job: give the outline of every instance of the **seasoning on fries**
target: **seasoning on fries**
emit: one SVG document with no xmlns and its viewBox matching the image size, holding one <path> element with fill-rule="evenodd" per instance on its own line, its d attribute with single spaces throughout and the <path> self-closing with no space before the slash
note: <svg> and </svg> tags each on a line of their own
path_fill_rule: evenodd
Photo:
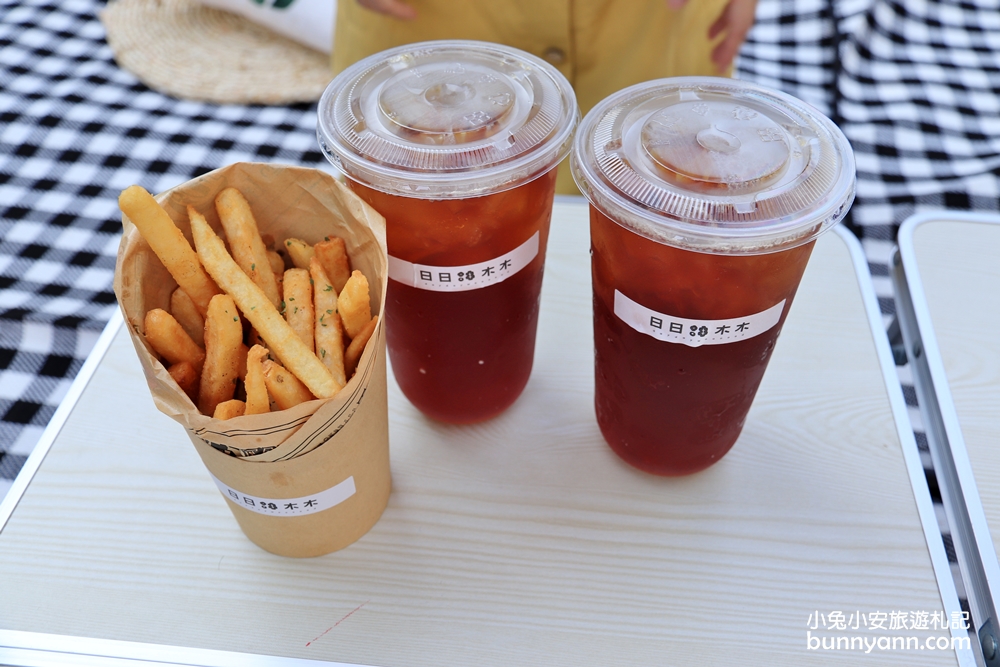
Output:
<svg viewBox="0 0 1000 667">
<path fill-rule="evenodd" d="M 314 254 L 319 260 L 330 280 L 339 294 L 344 288 L 351 275 L 351 268 L 344 240 L 338 237 L 333 237 L 316 244 L 314 248 Z"/>
<path fill-rule="evenodd" d="M 282 306 L 286 321 L 310 350 L 314 350 L 314 316 L 313 293 L 309 271 L 302 269 L 295 268 L 285 271 L 283 286 L 284 292 Z"/>
<path fill-rule="evenodd" d="M 302 240 L 294 238 L 289 238 L 285 240 L 285 248 L 294 266 L 301 269 L 309 269 L 310 262 L 316 254 L 314 248 Z"/>
<path fill-rule="evenodd" d="M 300 239 L 261 236 L 247 201 L 237 189 L 227 188 L 216 197 L 216 205 L 227 238 L 224 243 L 200 212 L 188 206 L 194 248 L 149 193 L 135 186 L 121 193 L 121 206 L 179 285 L 170 296 L 170 312 L 155 308 L 146 313 L 144 324 L 147 342 L 166 364 L 170 375 L 203 413 L 220 420 L 269 412 L 273 407 L 283 410 L 316 398 L 330 398 L 348 383 L 367 344 L 377 326 L 378 317 L 372 317 L 368 281 L 360 271 L 352 270 L 343 239 L 331 237 L 313 246 Z M 273 250 L 276 243 L 286 258 Z M 285 269 L 289 261 L 295 268 Z"/>
<path fill-rule="evenodd" d="M 341 387 L 315 355 L 299 338 L 260 289 L 239 267 L 227 252 L 224 244 L 200 214 L 192 208 L 188 207 L 193 234 L 198 255 L 209 273 L 234 300 L 246 318 L 250 321 L 267 344 L 272 353 L 288 367 L 317 398 L 331 398 Z"/>
<path fill-rule="evenodd" d="M 276 308 L 280 303 L 281 299 L 276 280 L 262 239 L 248 202 L 236 188 L 226 188 L 216 196 L 216 209 L 226 234 L 232 254 L 232 258 L 243 271 L 267 296 Z"/>
<path fill-rule="evenodd" d="M 347 384 L 344 360 L 344 333 L 341 318 L 338 312 L 338 300 L 337 293 L 324 270 L 317 259 L 313 257 L 309 264 L 309 271 L 312 283 L 315 314 L 315 347 L 316 353 L 327 367 L 336 380 L 342 384 Z"/>
</svg>

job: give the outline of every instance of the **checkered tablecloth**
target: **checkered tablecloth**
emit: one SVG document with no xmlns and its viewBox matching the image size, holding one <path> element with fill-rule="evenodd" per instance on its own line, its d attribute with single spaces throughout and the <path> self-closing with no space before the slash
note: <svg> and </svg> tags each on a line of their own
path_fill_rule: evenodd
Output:
<svg viewBox="0 0 1000 667">
<path fill-rule="evenodd" d="M 5 492 L 34 445 L 116 305 L 111 286 L 120 225 L 116 199 L 120 190 L 135 182 L 156 193 L 218 167 L 240 160 L 275 161 L 329 168 L 316 146 L 314 105 L 272 107 L 204 104 L 177 100 L 152 91 L 116 66 L 97 15 L 104 3 L 94 0 L 0 0 L 0 497 Z M 856 149 L 859 193 L 849 223 L 863 241 L 886 318 L 894 312 L 887 266 L 896 227 L 912 212 L 939 208 L 997 210 L 1000 155 L 1000 13 L 990 0 L 941 1 L 937 0 L 759 0 L 758 21 L 742 51 L 736 75 L 790 92 L 817 106 L 840 124 Z M 905 368 L 900 371 L 908 401 L 915 407 L 915 396 Z M 928 456 L 928 478 L 935 488 Z"/>
</svg>

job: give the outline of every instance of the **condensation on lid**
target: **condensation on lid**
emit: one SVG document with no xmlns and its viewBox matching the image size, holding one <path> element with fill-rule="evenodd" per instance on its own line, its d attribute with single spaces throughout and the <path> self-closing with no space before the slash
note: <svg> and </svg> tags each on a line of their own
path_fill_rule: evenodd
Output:
<svg viewBox="0 0 1000 667">
<path fill-rule="evenodd" d="M 592 110 L 580 125 L 573 153 L 573 174 L 583 192 L 599 210 L 644 235 L 669 244 L 705 252 L 726 253 L 769 252 L 806 243 L 841 218 L 853 200 L 855 176 L 853 156 L 849 143 L 839 129 L 817 110 L 788 95 L 736 80 L 705 77 L 686 77 L 642 83 L 612 95 Z"/>
<path fill-rule="evenodd" d="M 328 159 L 351 178 L 388 193 L 424 198 L 462 198 L 504 190 L 536 177 L 555 166 L 568 152 L 578 116 L 575 97 L 569 83 L 553 66 L 524 52 L 496 44 L 465 41 L 439 41 L 409 45 L 377 54 L 348 68 L 329 85 L 319 104 L 318 140 Z"/>
</svg>

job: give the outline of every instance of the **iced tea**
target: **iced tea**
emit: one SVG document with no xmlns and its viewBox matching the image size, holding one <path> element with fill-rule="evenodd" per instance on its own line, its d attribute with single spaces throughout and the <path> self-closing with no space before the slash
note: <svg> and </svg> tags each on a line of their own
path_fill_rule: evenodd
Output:
<svg viewBox="0 0 1000 667">
<path fill-rule="evenodd" d="M 389 195 L 352 182 L 351 187 L 386 218 L 389 255 L 420 266 L 451 267 L 451 278 L 456 283 L 473 269 L 459 267 L 476 266 L 474 278 L 504 274 L 503 257 L 537 235 L 537 254 L 515 273 L 482 288 L 450 292 L 426 290 L 389 278 L 386 309 L 387 343 L 393 372 L 405 396 L 426 415 L 445 422 L 462 423 L 481 421 L 501 413 L 515 401 L 527 383 L 532 367 L 544 260 L 555 185 L 556 170 L 509 191 L 463 200 L 418 200 Z"/>
<path fill-rule="evenodd" d="M 854 200 L 854 159 L 845 135 L 828 119 L 792 96 L 741 81 L 704 77 L 685 77 L 646 82 L 621 91 L 598 104 L 581 122 L 572 157 L 573 176 L 591 204 L 592 273 L 595 347 L 595 406 L 598 423 L 607 442 L 623 460 L 649 473 L 682 476 L 705 468 L 722 458 L 738 439 L 818 235 L 838 222 Z"/>
<path fill-rule="evenodd" d="M 662 475 L 683 475 L 706 468 L 723 456 L 738 438 L 809 257 L 813 243 L 772 254 L 741 256 L 714 255 L 685 251 L 652 241 L 626 229 L 591 207 L 592 264 L 595 353 L 595 405 L 598 423 L 607 442 L 622 459 L 645 471 Z M 668 332 L 683 321 L 682 335 L 701 338 L 703 323 L 692 333 L 690 321 L 722 321 L 757 314 L 783 302 L 777 322 L 764 332 L 726 344 L 692 346 L 685 342 L 664 340 L 636 330 L 615 313 L 615 290 L 655 312 L 677 318 L 648 316 Z M 729 325 L 734 332 L 741 323 L 714 325 L 704 338 Z"/>
<path fill-rule="evenodd" d="M 504 45 L 457 40 L 407 44 L 360 61 L 333 79 L 320 101 L 318 136 L 324 153 L 348 178 L 350 187 L 386 218 L 389 271 L 386 317 L 388 350 L 397 382 L 410 401 L 428 416 L 445 422 L 468 423 L 489 419 L 509 407 L 525 388 L 532 366 L 544 261 L 558 164 L 568 154 L 579 114 L 571 85 L 559 71 L 536 56 Z"/>
</svg>

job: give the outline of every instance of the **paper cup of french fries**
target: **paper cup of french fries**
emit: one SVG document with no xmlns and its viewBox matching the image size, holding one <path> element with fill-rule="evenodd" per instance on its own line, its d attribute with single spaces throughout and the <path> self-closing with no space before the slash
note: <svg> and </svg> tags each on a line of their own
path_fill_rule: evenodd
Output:
<svg viewBox="0 0 1000 667">
<path fill-rule="evenodd" d="M 381 516 L 390 494 L 385 345 L 381 311 L 385 298 L 387 267 L 384 219 L 334 178 L 318 170 L 268 164 L 238 163 L 195 179 L 155 197 L 136 185 L 121 192 L 124 231 L 117 260 L 114 287 L 156 406 L 185 429 L 245 535 L 263 549 L 282 556 L 311 557 L 341 549 L 363 536 Z"/>
</svg>

